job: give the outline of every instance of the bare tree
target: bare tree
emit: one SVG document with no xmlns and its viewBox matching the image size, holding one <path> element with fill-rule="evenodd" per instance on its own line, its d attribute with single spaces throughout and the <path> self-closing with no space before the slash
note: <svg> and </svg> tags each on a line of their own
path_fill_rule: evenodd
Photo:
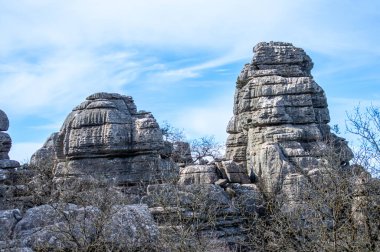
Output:
<svg viewBox="0 0 380 252">
<path fill-rule="evenodd" d="M 372 105 L 362 110 L 358 105 L 354 110 L 352 114 L 347 113 L 348 120 L 346 124 L 347 131 L 358 136 L 359 136 L 360 146 L 355 149 L 355 162 L 361 165 L 370 171 L 374 176 L 379 177 L 380 175 L 380 108 Z"/>
<path fill-rule="evenodd" d="M 209 161 L 207 160 L 209 159 L 214 160 L 221 157 L 221 153 L 222 145 L 217 142 L 214 137 L 215 136 L 207 136 L 196 139 L 195 139 L 190 143 L 193 160 L 194 163 L 201 163 Z"/>
<path fill-rule="evenodd" d="M 215 140 L 215 136 L 206 136 L 196 139 L 191 140 L 188 144 L 185 135 L 184 130 L 176 128 L 171 125 L 165 120 L 162 124 L 161 128 L 165 141 L 168 141 L 172 143 L 174 147 L 173 158 L 175 160 L 184 160 L 186 164 L 193 163 L 197 163 L 201 164 L 206 163 L 209 161 L 214 160 L 222 156 L 222 150 L 223 146 Z M 188 160 L 189 155 L 192 157 Z"/>
</svg>

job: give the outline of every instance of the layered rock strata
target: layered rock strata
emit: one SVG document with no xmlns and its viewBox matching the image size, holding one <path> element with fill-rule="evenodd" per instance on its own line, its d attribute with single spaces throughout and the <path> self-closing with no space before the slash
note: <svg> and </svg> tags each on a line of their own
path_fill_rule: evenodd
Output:
<svg viewBox="0 0 380 252">
<path fill-rule="evenodd" d="M 83 207 L 72 204 L 53 204 L 51 205 L 43 205 L 35 207 L 29 209 L 22 215 L 18 209 L 0 211 L 0 251 L 81 251 L 89 247 L 102 246 L 118 251 L 151 251 L 158 243 L 158 239 L 159 231 L 146 205 L 117 205 L 110 207 L 110 212 L 104 213 L 98 207 L 90 206 Z M 107 218 L 103 218 L 106 214 Z"/>
<path fill-rule="evenodd" d="M 9 120 L 6 114 L 0 109 L 0 209 L 7 209 L 12 208 L 16 206 L 21 207 L 25 204 L 25 200 L 29 198 L 30 194 L 26 185 L 27 181 L 27 178 L 31 176 L 30 171 L 20 166 L 19 162 L 14 160 L 10 160 L 9 156 L 9 152 L 11 148 L 12 144 L 12 140 L 10 136 L 6 132 L 9 128 Z"/>
<path fill-rule="evenodd" d="M 10 160 L 8 155 L 12 145 L 12 142 L 11 137 L 4 131 L 7 131 L 9 127 L 9 120 L 6 114 L 1 109 L 0 112 L 0 169 L 10 169 L 15 168 L 20 166 L 19 162 L 18 162 L 14 160 Z"/>
<path fill-rule="evenodd" d="M 217 251 L 221 248 L 234 247 L 238 247 L 246 238 L 246 233 L 243 227 L 244 220 L 237 209 L 236 201 L 247 203 L 243 195 L 242 190 L 236 190 L 237 194 L 233 199 L 219 186 L 208 183 L 201 183 L 199 184 L 177 185 L 169 184 L 149 185 L 147 189 L 147 196 L 142 197 L 142 202 L 147 204 L 161 231 L 170 237 L 173 241 L 172 245 L 182 245 L 182 241 L 188 243 L 186 246 L 188 250 L 201 251 Z M 244 194 L 245 196 L 249 195 L 253 201 L 249 202 L 254 209 L 261 203 L 258 199 L 257 192 L 252 187 L 251 194 Z M 196 248 L 195 241 L 201 244 L 203 243 L 202 248 Z M 178 248 L 170 248 L 176 250 L 182 250 Z M 239 207 L 243 206 L 239 203 Z"/>
<path fill-rule="evenodd" d="M 251 63 L 244 66 L 237 80 L 233 111 L 234 115 L 229 122 L 227 129 L 229 135 L 227 141 L 226 158 L 234 161 L 242 165 L 252 181 L 261 180 L 263 193 L 271 193 L 285 190 L 290 197 L 297 197 L 301 188 L 302 181 L 308 176 L 318 176 L 323 172 L 323 167 L 338 167 L 347 165 L 353 154 L 344 140 L 331 133 L 328 123 L 330 121 L 326 98 L 324 91 L 314 80 L 311 74 L 313 63 L 309 56 L 300 48 L 294 47 L 291 43 L 275 42 L 267 43 L 263 42 L 256 45 L 253 50 L 254 55 Z M 335 157 L 329 159 L 329 155 Z"/>
<path fill-rule="evenodd" d="M 68 115 L 60 131 L 52 135 L 46 142 L 43 147 L 34 154 L 31 160 L 33 164 L 40 166 L 45 164 L 53 165 L 55 181 L 58 183 L 70 180 L 70 178 L 75 180 L 100 179 L 112 180 L 117 185 L 134 185 L 142 182 L 159 181 L 167 179 L 172 175 L 178 173 L 177 167 L 168 157 L 160 128 L 151 113 L 137 110 L 132 97 L 109 93 L 96 93 L 88 97 Z"/>
<path fill-rule="evenodd" d="M 180 169 L 180 176 L 177 184 L 183 185 L 198 184 L 216 184 L 222 186 L 235 183 L 242 184 L 250 184 L 251 182 L 244 168 L 244 166 L 233 161 L 229 160 L 217 160 L 204 165 L 198 164 L 194 164 L 186 166 Z"/>
</svg>

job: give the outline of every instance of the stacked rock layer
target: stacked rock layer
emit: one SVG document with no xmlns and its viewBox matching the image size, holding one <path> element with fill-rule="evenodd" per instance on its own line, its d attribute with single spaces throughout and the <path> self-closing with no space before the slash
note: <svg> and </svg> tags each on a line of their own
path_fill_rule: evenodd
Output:
<svg viewBox="0 0 380 252">
<path fill-rule="evenodd" d="M 13 160 L 10 160 L 8 155 L 12 145 L 12 141 L 10 136 L 4 131 L 7 131 L 9 127 L 9 120 L 6 114 L 1 110 L 0 111 L 0 169 L 10 169 L 15 168 L 20 166 L 18 162 Z"/>
<path fill-rule="evenodd" d="M 314 80 L 310 72 L 313 66 L 311 59 L 301 48 L 294 47 L 291 43 L 275 42 L 266 43 L 262 42 L 253 47 L 254 55 L 251 63 L 245 65 L 237 80 L 234 102 L 234 115 L 228 124 L 227 131 L 229 135 L 227 141 L 226 158 L 244 165 L 252 181 L 260 180 L 264 186 L 264 191 L 270 193 L 284 189 L 291 195 L 297 194 L 300 189 L 299 185 L 306 175 L 312 175 L 323 173 L 322 168 L 326 166 L 337 167 L 347 164 L 353 156 L 345 141 L 330 132 L 329 121 L 329 113 L 325 94 L 323 90 Z M 334 160 L 325 157 L 330 153 L 334 153 Z"/>
<path fill-rule="evenodd" d="M 52 135 L 46 142 L 44 146 L 33 155 L 31 162 L 39 166 L 46 164 L 54 166 L 54 175 L 57 182 L 71 178 L 94 179 L 111 179 L 119 185 L 134 184 L 142 182 L 155 181 L 170 177 L 173 172 L 178 172 L 174 163 L 168 157 L 168 153 L 163 153 L 165 149 L 161 130 L 151 113 L 137 110 L 132 97 L 108 93 L 97 93 L 90 96 L 69 114 L 59 132 Z"/>
<path fill-rule="evenodd" d="M 0 209 L 7 209 L 16 206 L 22 206 L 24 201 L 29 193 L 26 185 L 25 187 L 26 179 L 31 174 L 29 172 L 21 167 L 18 161 L 10 160 L 9 156 L 9 152 L 11 148 L 12 144 L 12 140 L 8 133 L 4 132 L 9 129 L 9 120 L 6 114 L 0 109 Z"/>
</svg>

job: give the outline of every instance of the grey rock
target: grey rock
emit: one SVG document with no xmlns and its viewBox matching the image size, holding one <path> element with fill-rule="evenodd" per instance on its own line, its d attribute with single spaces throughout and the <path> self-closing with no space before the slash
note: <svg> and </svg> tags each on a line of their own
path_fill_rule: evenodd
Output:
<svg viewBox="0 0 380 252">
<path fill-rule="evenodd" d="M 8 154 L 8 153 L 10 150 L 12 145 L 12 141 L 10 137 L 7 133 L 1 132 L 0 133 L 0 153 L 4 153 Z M 2 158 L 5 159 L 7 158 Z"/>
<path fill-rule="evenodd" d="M 228 180 L 226 179 L 220 179 L 216 181 L 215 184 L 216 185 L 221 186 L 219 187 L 223 187 L 226 186 L 228 184 Z"/>
<path fill-rule="evenodd" d="M 113 206 L 108 213 L 103 213 L 96 207 L 91 206 L 83 207 L 72 204 L 55 204 L 53 205 L 44 205 L 28 209 L 24 216 L 15 226 L 13 232 L 13 240 L 19 247 L 30 248 L 34 250 L 42 249 L 51 251 L 74 250 L 81 250 L 96 240 L 109 246 L 123 250 L 133 250 L 142 249 L 151 246 L 156 242 L 158 235 L 158 230 L 146 205 Z M 8 226 L 14 225 L 11 221 L 7 221 Z M 20 218 L 17 214 L 16 218 Z M 108 214 L 105 219 L 105 214 Z"/>
<path fill-rule="evenodd" d="M 182 185 L 197 184 L 212 184 L 214 183 L 220 178 L 217 172 L 217 169 L 215 165 L 191 165 L 181 169 L 180 174 L 180 178 L 178 182 L 178 184 Z"/>
<path fill-rule="evenodd" d="M 12 144 L 12 140 L 10 136 L 6 133 L 1 131 L 5 131 L 8 130 L 9 126 L 9 121 L 6 114 L 1 110 L 0 109 L 0 169 L 10 169 L 20 167 L 20 166 L 19 162 L 13 160 L 9 160 L 9 156 L 8 154 L 11 148 Z"/>
<path fill-rule="evenodd" d="M 243 165 L 242 165 L 230 160 L 226 161 L 216 162 L 216 164 L 223 177 L 224 178 L 228 180 L 228 182 L 232 183 L 236 183 L 247 184 L 251 182 Z"/>
<path fill-rule="evenodd" d="M 20 211 L 17 209 L 13 209 L 9 210 L 4 210 L 0 211 L 0 241 L 3 240 L 7 240 L 11 238 L 11 235 L 16 224 L 22 217 Z"/>
<path fill-rule="evenodd" d="M 14 160 L 0 160 L 0 169 L 8 169 L 18 167 L 20 166 L 19 162 Z"/>
<path fill-rule="evenodd" d="M 55 167 L 57 159 L 56 155 L 58 146 L 56 146 L 58 137 L 58 133 L 53 133 L 46 141 L 42 147 L 33 154 L 31 158 L 30 163 L 32 166 L 41 167 L 50 167 L 51 171 Z"/>
<path fill-rule="evenodd" d="M 9 127 L 9 120 L 5 112 L 0 109 L 0 131 L 7 131 Z"/>
<path fill-rule="evenodd" d="M 184 166 L 187 164 L 188 164 L 192 163 L 192 159 L 190 147 L 190 144 L 186 142 L 181 141 L 177 141 L 173 143 L 172 159 L 173 157 L 174 162 L 175 162 L 182 165 L 180 166 Z"/>
<path fill-rule="evenodd" d="M 53 166 L 54 180 L 59 184 L 68 179 L 76 178 L 89 181 L 93 179 L 109 180 L 121 185 L 169 179 L 178 173 L 178 168 L 169 156 L 170 146 L 164 142 L 160 128 L 151 113 L 143 111 L 138 112 L 134 103 L 132 97 L 111 93 L 96 93 L 88 97 L 69 114 L 59 132 L 52 135 L 46 142 L 43 147 L 33 155 L 31 163 L 38 166 L 46 165 Z"/>
<path fill-rule="evenodd" d="M 105 226 L 104 233 L 105 241 L 115 248 L 126 250 L 147 250 L 154 247 L 158 240 L 159 234 L 158 228 L 146 205 L 128 205 L 126 206 L 117 206 L 113 207 L 113 214 Z"/>
<path fill-rule="evenodd" d="M 226 159 L 234 161 L 243 168 L 241 172 L 248 175 L 251 181 L 258 179 L 264 187 L 264 191 L 269 193 L 282 191 L 287 195 L 290 201 L 301 199 L 300 193 L 302 189 L 297 182 L 304 179 L 304 174 L 326 166 L 338 168 L 342 165 L 348 164 L 353 155 L 345 140 L 332 134 L 327 123 L 330 121 L 326 97 L 323 90 L 313 79 L 311 72 L 313 64 L 309 56 L 300 48 L 294 47 L 291 43 L 275 42 L 266 43 L 262 42 L 254 46 L 254 55 L 251 63 L 244 66 L 237 80 L 234 102 L 234 114 L 229 123 L 227 129 L 229 134 L 226 145 Z M 337 160 L 327 160 L 328 153 L 339 153 Z M 224 177 L 229 177 L 222 164 L 220 168 Z M 238 178 L 228 178 L 241 183 Z"/>
</svg>

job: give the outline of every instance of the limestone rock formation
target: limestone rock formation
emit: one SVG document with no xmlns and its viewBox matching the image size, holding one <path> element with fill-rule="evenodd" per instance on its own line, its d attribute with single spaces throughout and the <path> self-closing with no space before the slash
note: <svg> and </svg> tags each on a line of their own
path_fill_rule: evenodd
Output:
<svg viewBox="0 0 380 252">
<path fill-rule="evenodd" d="M 4 111 L 0 110 L 0 131 L 7 131 L 9 127 L 9 121 L 7 116 Z"/>
<path fill-rule="evenodd" d="M 169 244 L 176 246 L 182 243 L 187 243 L 186 250 L 197 251 L 220 251 L 220 248 L 227 248 L 226 244 L 234 246 L 245 239 L 245 231 L 241 226 L 244 221 L 239 214 L 237 209 L 227 193 L 219 186 L 208 183 L 182 185 L 164 184 L 148 186 L 148 195 L 143 197 L 142 201 L 148 205 L 149 209 L 162 231 L 175 241 Z M 207 245 L 201 249 L 195 249 L 194 244 L 194 236 L 198 242 L 203 240 Z M 256 198 L 254 196 L 250 203 L 257 204 Z M 176 251 L 181 249 L 173 247 L 167 249 Z M 186 230 L 185 233 L 180 230 Z"/>
<path fill-rule="evenodd" d="M 178 182 L 178 183 L 182 185 L 197 184 L 214 184 L 220 177 L 217 172 L 217 169 L 215 165 L 211 164 L 209 165 L 190 165 L 183 168 L 181 168 L 180 174 L 180 178 Z"/>
<path fill-rule="evenodd" d="M 163 180 L 178 172 L 177 168 L 164 151 L 165 145 L 160 128 L 151 113 L 137 110 L 132 97 L 109 93 L 96 93 L 88 97 L 68 115 L 60 131 L 52 135 L 40 150 L 35 153 L 32 158 L 32 164 L 39 165 L 50 162 L 54 167 L 54 175 L 57 183 L 71 179 L 86 179 L 90 178 L 112 180 L 118 185 L 128 185 L 144 182 Z"/>
<path fill-rule="evenodd" d="M 176 162 L 179 166 L 183 167 L 187 165 L 192 163 L 192 158 L 191 154 L 190 145 L 188 142 L 178 141 L 177 141 L 173 143 L 173 150 L 171 155 L 174 162 Z"/>
<path fill-rule="evenodd" d="M 347 165 L 353 154 L 344 140 L 331 133 L 328 123 L 330 121 L 326 98 L 324 91 L 314 80 L 310 72 L 313 66 L 313 62 L 303 49 L 295 47 L 291 43 L 275 42 L 267 43 L 263 42 L 256 45 L 253 50 L 254 55 L 251 63 L 245 65 L 237 79 L 233 115 L 226 130 L 229 134 L 227 141 L 226 158 L 234 161 L 242 165 L 252 181 L 258 179 L 264 184 L 263 191 L 269 193 L 284 190 L 290 195 L 297 195 L 305 175 L 316 176 L 324 171 L 321 167 L 338 167 Z M 335 158 L 328 158 L 329 154 Z"/>
<path fill-rule="evenodd" d="M 10 150 L 12 145 L 12 141 L 9 135 L 2 131 L 7 131 L 9 127 L 9 121 L 7 116 L 1 109 L 0 111 L 0 169 L 10 169 L 15 168 L 21 166 L 18 162 L 13 160 L 9 160 L 9 156 L 8 154 Z"/>
<path fill-rule="evenodd" d="M 234 183 L 247 184 L 251 183 L 251 182 L 245 170 L 243 165 L 240 165 L 233 161 L 229 160 L 225 161 L 215 162 L 218 169 L 222 175 L 222 178 L 226 179 L 229 183 Z"/>
<path fill-rule="evenodd" d="M 1 131 L 7 131 L 9 127 L 9 121 L 7 115 L 0 109 L 0 209 L 7 209 L 12 208 L 16 206 L 20 206 L 24 205 L 24 201 L 29 195 L 28 189 L 25 184 L 26 183 L 25 178 L 31 175 L 29 171 L 20 166 L 19 162 L 14 160 L 10 160 L 8 154 L 11 148 L 12 144 L 12 139 L 7 133 Z"/>
<path fill-rule="evenodd" d="M 17 209 L 0 211 L 0 221 L 3 225 L 0 228 L 0 251 L 38 251 L 42 250 L 57 251 L 80 251 L 94 243 L 92 246 L 97 245 L 98 250 L 101 245 L 109 248 L 113 248 L 118 251 L 142 251 L 154 247 L 158 240 L 158 229 L 146 205 L 131 205 L 123 206 L 119 205 L 111 207 L 110 212 L 104 213 L 98 208 L 91 206 L 82 207 L 74 204 L 55 204 L 51 205 L 43 205 L 28 209 L 23 216 Z"/>
</svg>

